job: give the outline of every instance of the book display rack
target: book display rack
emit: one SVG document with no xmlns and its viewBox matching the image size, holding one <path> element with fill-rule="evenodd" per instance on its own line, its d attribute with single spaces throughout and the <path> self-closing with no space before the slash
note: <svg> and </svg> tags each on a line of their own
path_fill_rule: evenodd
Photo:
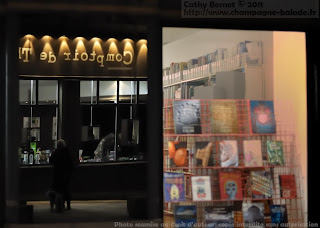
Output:
<svg viewBox="0 0 320 228">
<path fill-rule="evenodd" d="M 295 134 L 293 125 L 280 110 L 290 109 L 289 104 L 278 101 L 263 101 L 240 99 L 202 99 L 184 100 L 164 99 L 163 113 L 164 135 L 163 141 L 164 187 L 164 227 L 281 227 L 284 223 L 288 228 L 291 224 L 303 222 L 302 198 L 300 186 L 300 163 L 295 143 Z"/>
</svg>

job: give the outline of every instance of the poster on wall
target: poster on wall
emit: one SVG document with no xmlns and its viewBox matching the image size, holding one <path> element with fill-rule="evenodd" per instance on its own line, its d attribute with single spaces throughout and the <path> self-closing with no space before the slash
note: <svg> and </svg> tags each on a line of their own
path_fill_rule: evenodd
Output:
<svg viewBox="0 0 320 228">
<path fill-rule="evenodd" d="M 32 117 L 32 121 L 30 126 L 30 121 L 31 117 L 23 117 L 23 128 L 40 128 L 40 117 Z"/>
</svg>

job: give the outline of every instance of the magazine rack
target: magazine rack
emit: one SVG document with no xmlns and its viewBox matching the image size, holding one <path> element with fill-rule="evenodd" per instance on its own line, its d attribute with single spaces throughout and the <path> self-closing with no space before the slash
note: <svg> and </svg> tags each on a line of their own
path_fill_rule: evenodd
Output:
<svg viewBox="0 0 320 228">
<path fill-rule="evenodd" d="M 270 223 L 272 214 L 270 208 L 274 205 L 285 205 L 287 212 L 287 219 L 289 223 L 303 223 L 302 199 L 300 185 L 300 162 L 296 152 L 294 128 L 292 121 L 288 120 L 279 110 L 290 109 L 289 104 L 273 101 L 276 133 L 254 133 L 251 118 L 253 118 L 250 112 L 250 100 L 232 100 L 236 105 L 237 113 L 231 117 L 237 119 L 238 128 L 238 132 L 228 133 L 214 133 L 213 128 L 213 121 L 211 105 L 215 100 L 200 100 L 200 117 L 201 133 L 189 134 L 175 134 L 174 108 L 173 104 L 177 100 L 165 99 L 163 109 L 163 126 L 164 131 L 163 148 L 164 148 L 163 155 L 164 172 L 184 173 L 184 183 L 185 201 L 175 202 L 164 202 L 164 222 L 165 227 L 175 227 L 175 215 L 174 210 L 175 206 L 188 205 L 196 205 L 196 223 L 200 224 L 206 224 L 205 212 L 205 208 L 209 206 L 231 206 L 235 223 L 233 227 L 244 227 L 242 206 L 244 202 L 261 202 L 264 206 L 264 216 L 265 224 Z M 242 184 L 241 190 L 242 198 L 230 200 L 222 199 L 221 184 L 219 178 L 219 172 L 240 172 L 241 176 L 240 180 Z M 238 156 L 238 166 L 225 167 L 221 167 L 220 161 L 221 159 L 218 146 L 222 140 L 233 140 L 237 142 Z M 264 171 L 270 173 L 272 195 L 264 198 L 255 197 L 252 181 L 252 171 Z M 211 188 L 211 200 L 197 201 L 193 201 L 191 176 L 209 176 Z M 246 166 L 243 142 L 247 140 L 257 140 L 261 142 L 262 164 L 255 166 Z M 173 167 L 170 158 L 168 144 L 170 141 L 186 142 L 188 154 L 186 163 L 182 166 Z M 284 164 L 272 164 L 268 159 L 267 141 L 282 141 L 283 145 L 283 152 Z M 213 142 L 213 147 L 211 152 L 211 164 L 203 166 L 197 162 L 196 154 L 198 142 Z M 279 179 L 279 175 L 294 175 L 296 195 L 287 194 L 282 191 Z"/>
</svg>

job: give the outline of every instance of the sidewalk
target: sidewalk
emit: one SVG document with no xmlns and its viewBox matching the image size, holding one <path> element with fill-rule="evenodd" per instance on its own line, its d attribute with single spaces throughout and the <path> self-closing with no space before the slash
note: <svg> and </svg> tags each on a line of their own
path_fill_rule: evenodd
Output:
<svg viewBox="0 0 320 228">
<path fill-rule="evenodd" d="M 34 216 L 32 224 L 6 224 L 4 228 L 76 228 L 85 228 L 89 227 L 94 228 L 112 228 L 139 227 L 148 228 L 161 227 L 160 225 L 161 221 L 141 220 L 135 220 L 129 217 L 127 210 L 127 205 L 126 201 L 120 201 L 73 201 L 71 204 L 72 209 L 70 211 L 66 211 L 62 213 L 56 213 L 50 212 L 49 202 L 37 202 L 27 203 L 34 205 Z"/>
</svg>

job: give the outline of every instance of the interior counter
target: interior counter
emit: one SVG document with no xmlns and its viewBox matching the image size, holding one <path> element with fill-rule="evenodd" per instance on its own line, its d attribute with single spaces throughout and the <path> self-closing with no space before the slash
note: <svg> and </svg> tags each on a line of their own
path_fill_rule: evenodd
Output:
<svg viewBox="0 0 320 228">
<path fill-rule="evenodd" d="M 75 167 L 72 178 L 71 184 L 72 200 L 99 200 L 118 199 L 118 200 L 134 198 L 145 198 L 147 189 L 146 173 L 147 173 L 147 161 L 127 161 L 125 162 L 95 163 L 80 163 Z M 53 165 L 26 165 L 20 167 L 20 180 L 21 200 L 25 201 L 40 200 L 48 200 L 47 193 L 50 187 L 53 171 Z"/>
</svg>

